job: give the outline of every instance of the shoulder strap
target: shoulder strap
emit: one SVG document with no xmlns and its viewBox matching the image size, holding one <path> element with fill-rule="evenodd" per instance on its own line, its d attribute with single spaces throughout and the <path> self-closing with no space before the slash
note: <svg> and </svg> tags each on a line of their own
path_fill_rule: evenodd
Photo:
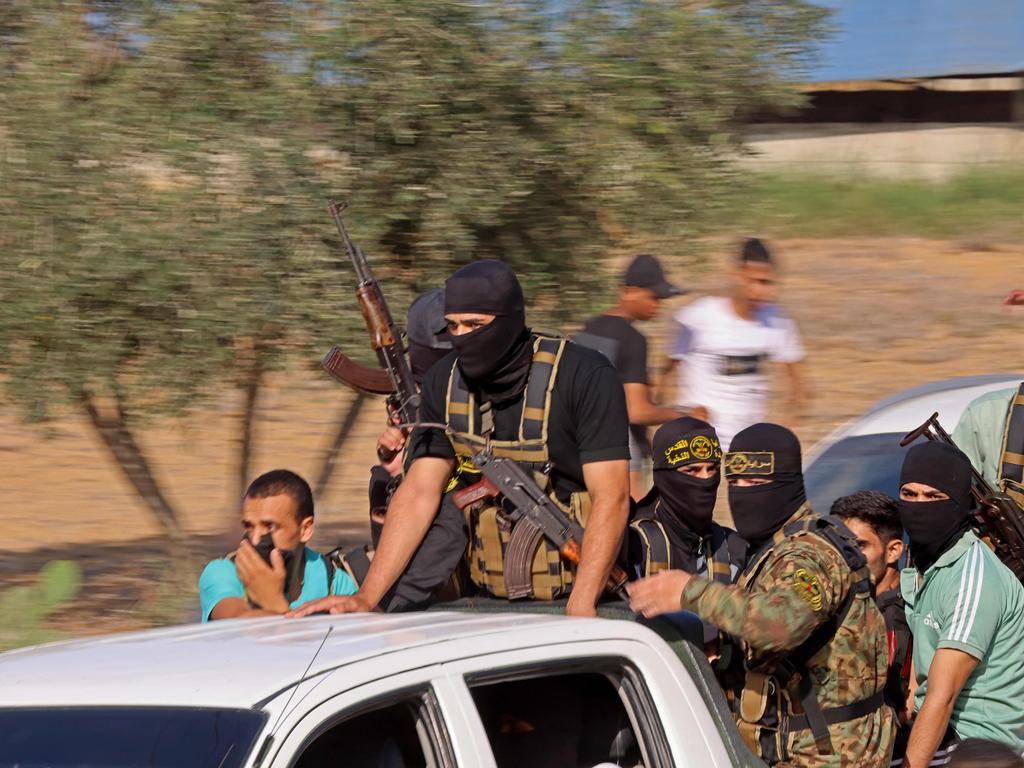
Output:
<svg viewBox="0 0 1024 768">
<path fill-rule="evenodd" d="M 328 594 L 330 594 L 330 588 L 333 584 L 333 576 L 337 569 L 344 570 L 353 580 L 357 587 L 362 585 L 370 566 L 370 560 L 367 554 L 367 546 L 363 545 L 343 553 L 340 548 L 333 550 L 325 556 L 329 566 L 328 583 Z"/>
<path fill-rule="evenodd" d="M 1018 484 L 1024 483 L 1024 383 L 1023 381 L 1010 402 L 1002 444 L 1002 451 L 1000 461 L 999 480 L 1004 481 L 1008 480 Z"/>
<path fill-rule="evenodd" d="M 711 546 L 709 554 L 708 571 L 709 575 L 713 580 L 727 585 L 733 583 L 732 564 L 732 558 L 730 550 L 728 532 L 722 527 L 715 525 L 711 529 L 710 542 Z"/>
<path fill-rule="evenodd" d="M 561 358 L 569 340 L 537 335 L 533 338 L 534 352 L 525 392 L 518 436 L 511 440 L 490 439 L 491 449 L 495 455 L 514 459 L 526 463 L 541 465 L 547 461 L 548 426 L 553 390 Z M 457 364 L 453 364 L 448 384 L 445 420 L 454 434 L 449 436 L 457 453 L 469 456 L 488 445 L 486 439 L 476 421 L 476 405 L 474 396 L 467 388 Z"/>
<path fill-rule="evenodd" d="M 644 577 L 651 576 L 663 570 L 669 570 L 671 566 L 671 550 L 667 533 L 661 523 L 653 519 L 647 518 L 641 518 L 631 523 L 630 528 L 636 532 L 640 538 L 644 552 L 644 556 L 642 565 Z"/>
</svg>

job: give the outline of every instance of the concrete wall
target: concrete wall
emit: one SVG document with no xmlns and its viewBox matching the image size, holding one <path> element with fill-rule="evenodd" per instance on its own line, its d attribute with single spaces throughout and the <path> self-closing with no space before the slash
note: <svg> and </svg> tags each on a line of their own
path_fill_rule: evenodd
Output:
<svg viewBox="0 0 1024 768">
<path fill-rule="evenodd" d="M 840 174 L 852 173 L 891 178 L 920 178 L 942 180 L 979 167 L 1002 168 L 1008 166 L 1024 166 L 1024 125 L 1008 123 L 992 124 L 894 123 L 880 124 L 831 123 L 827 124 L 765 124 L 752 126 L 748 134 L 749 155 L 740 160 L 747 166 L 758 171 L 795 171 L 807 173 Z"/>
</svg>

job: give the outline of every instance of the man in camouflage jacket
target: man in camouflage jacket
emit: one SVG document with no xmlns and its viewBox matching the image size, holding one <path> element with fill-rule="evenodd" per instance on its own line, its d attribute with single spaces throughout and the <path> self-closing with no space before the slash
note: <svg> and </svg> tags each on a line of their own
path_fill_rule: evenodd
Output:
<svg viewBox="0 0 1024 768">
<path fill-rule="evenodd" d="M 851 534 L 836 520 L 815 515 L 807 502 L 803 485 L 799 441 L 790 431 L 773 424 L 756 424 L 737 434 L 723 463 L 729 484 L 729 499 L 736 529 L 755 550 L 737 585 L 720 584 L 679 571 L 668 571 L 630 585 L 631 605 L 647 617 L 681 609 L 690 610 L 742 641 L 747 677 L 736 710 L 738 729 L 751 749 L 771 765 L 816 766 L 888 766 L 895 732 L 894 714 L 882 702 L 888 656 L 884 619 L 874 603 L 867 566 Z"/>
</svg>

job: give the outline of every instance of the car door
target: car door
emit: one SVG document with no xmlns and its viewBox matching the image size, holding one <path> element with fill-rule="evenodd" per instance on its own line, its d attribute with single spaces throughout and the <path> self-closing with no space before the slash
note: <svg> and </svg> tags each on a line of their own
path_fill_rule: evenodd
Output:
<svg viewBox="0 0 1024 768">
<path fill-rule="evenodd" d="M 579 766 L 642 766 L 646 768 L 730 765 L 728 754 L 697 689 L 676 659 L 635 640 L 613 640 L 568 643 L 478 656 L 443 665 L 452 688 L 450 692 L 484 740 L 496 768 L 575 768 Z"/>
<path fill-rule="evenodd" d="M 291 711 L 284 715 L 265 757 L 254 761 L 253 766 L 280 768 L 449 768 L 476 766 L 491 768 L 493 764 L 474 723 L 469 723 L 460 702 L 461 693 L 452 694 L 452 684 L 439 665 L 430 666 L 386 676 L 365 684 L 345 688 L 346 669 L 337 670 L 315 685 L 308 685 L 297 697 Z M 339 687 L 339 693 L 331 694 L 331 687 Z"/>
</svg>

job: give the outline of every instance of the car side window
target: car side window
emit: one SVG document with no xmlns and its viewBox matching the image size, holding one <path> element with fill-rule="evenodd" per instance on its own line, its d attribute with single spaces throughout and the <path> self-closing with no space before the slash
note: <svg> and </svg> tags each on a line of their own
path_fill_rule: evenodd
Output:
<svg viewBox="0 0 1024 768">
<path fill-rule="evenodd" d="M 335 768 L 340 765 L 349 768 L 440 768 L 451 764 L 450 751 L 435 700 L 430 692 L 422 692 L 345 715 L 339 720 L 323 729 L 301 754 L 294 768 Z"/>
<path fill-rule="evenodd" d="M 581 766 L 664 766 L 672 764 L 658 717 L 640 727 L 646 705 L 640 700 L 649 697 L 638 674 L 624 664 L 599 663 L 584 669 L 554 668 L 516 671 L 504 677 L 470 678 L 467 682 L 486 732 L 498 768 L 577 768 Z"/>
</svg>

